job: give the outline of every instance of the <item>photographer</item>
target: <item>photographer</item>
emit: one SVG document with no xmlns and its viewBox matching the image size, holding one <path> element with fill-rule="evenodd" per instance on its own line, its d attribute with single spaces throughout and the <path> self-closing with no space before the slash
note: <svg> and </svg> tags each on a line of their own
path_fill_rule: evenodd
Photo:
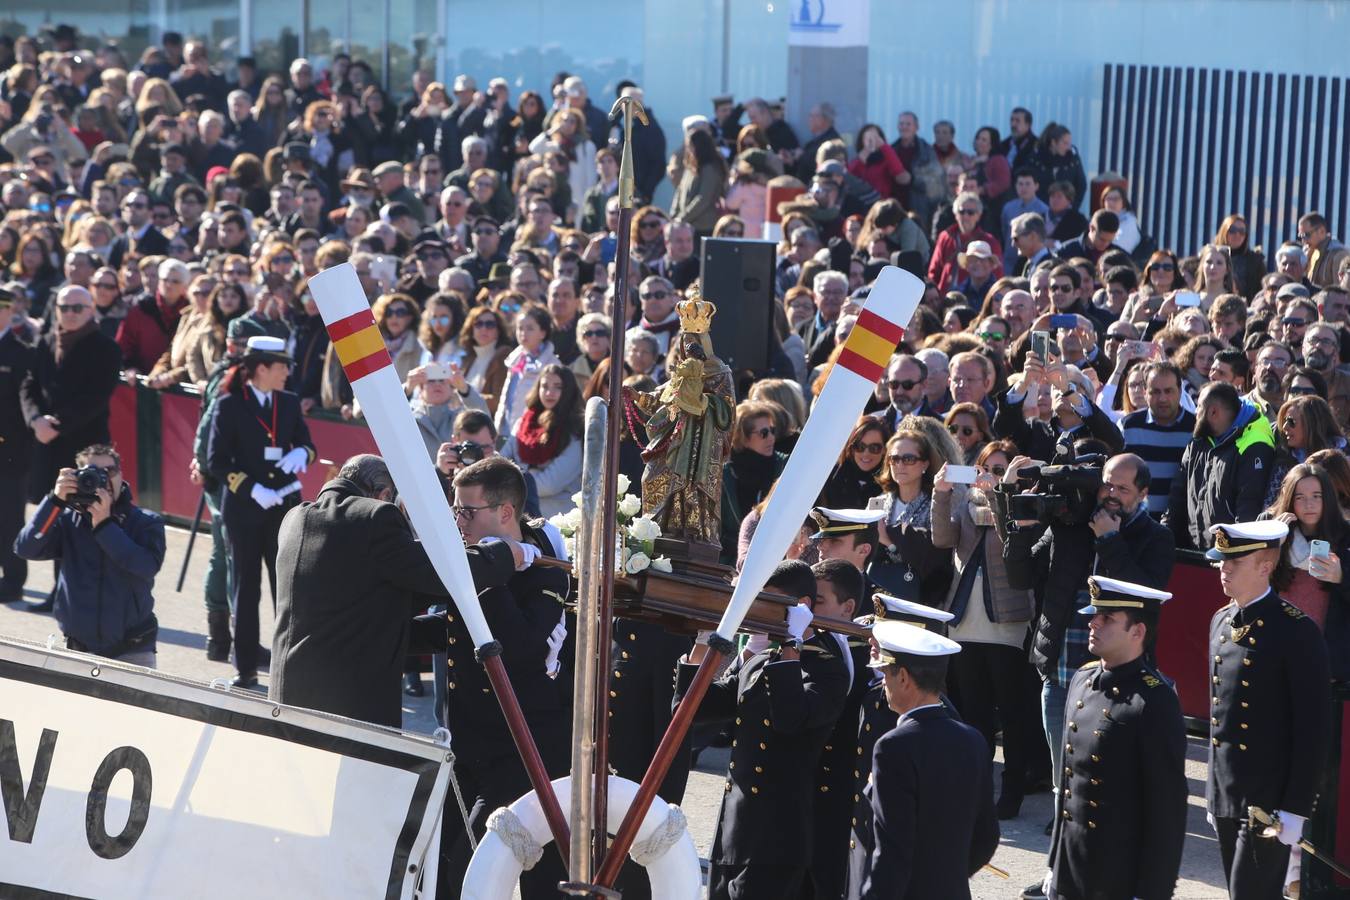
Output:
<svg viewBox="0 0 1350 900">
<path fill-rule="evenodd" d="M 1070 678 L 1087 659 L 1087 620 L 1075 612 L 1090 604 L 1086 577 L 1096 574 L 1164 590 L 1171 575 L 1175 550 L 1170 530 L 1148 517 L 1146 506 L 1150 479 L 1149 469 L 1140 457 L 1125 452 L 1109 459 L 1101 471 L 1094 502 L 1091 490 L 1071 482 L 1084 480 L 1084 467 L 1064 470 L 1054 478 L 1043 472 L 1030 492 L 1023 470 L 1037 463 L 1023 456 L 1012 460 L 994 497 L 997 524 L 1003 534 L 1003 553 L 1009 587 L 1035 590 L 1038 614 L 1034 625 L 1030 656 L 1043 681 L 1042 708 L 1056 782 L 1061 771 L 1063 705 Z M 1049 495 L 1067 494 L 1069 513 L 1052 518 L 1013 518 L 1023 505 L 1012 497 L 1039 495 L 1043 506 Z"/>
<path fill-rule="evenodd" d="M 435 460 L 441 446 L 452 439 L 455 424 L 460 413 L 470 409 L 488 412 L 487 404 L 477 390 L 467 383 L 459 366 L 452 362 L 430 362 L 417 367 L 410 372 L 406 384 L 411 387 L 421 389 L 411 404 L 419 431 L 430 456 Z"/>
<path fill-rule="evenodd" d="M 155 665 L 157 622 L 153 612 L 152 586 L 165 556 L 165 532 L 162 518 L 133 505 L 130 488 L 122 480 L 119 454 L 109 445 L 95 444 L 80 451 L 74 460 L 79 469 L 62 468 L 51 493 L 42 499 L 32 520 L 23 528 L 15 544 L 16 553 L 28 560 L 52 559 L 59 561 L 54 612 L 69 649 L 95 654 L 154 669 Z"/>
</svg>

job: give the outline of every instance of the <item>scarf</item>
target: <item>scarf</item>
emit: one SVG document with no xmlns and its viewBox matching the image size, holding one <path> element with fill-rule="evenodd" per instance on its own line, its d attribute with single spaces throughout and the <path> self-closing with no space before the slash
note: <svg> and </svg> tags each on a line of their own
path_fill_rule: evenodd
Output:
<svg viewBox="0 0 1350 900">
<path fill-rule="evenodd" d="M 539 416 L 533 408 L 526 408 L 515 433 L 516 447 L 516 455 L 520 462 L 528 466 L 542 466 L 553 460 L 561 450 L 561 428 L 557 436 L 551 436 L 539 421 Z"/>
<path fill-rule="evenodd" d="M 311 157 L 318 167 L 326 168 L 334 152 L 334 146 L 329 133 L 325 132 L 315 131 L 311 139 L 310 146 Z"/>
<path fill-rule="evenodd" d="M 660 323 L 650 323 L 644 316 L 640 321 L 640 327 L 645 330 L 654 334 L 674 334 L 680 329 L 680 321 L 677 315 L 672 315 L 668 320 Z"/>
<path fill-rule="evenodd" d="M 552 350 L 551 342 L 545 341 L 540 347 L 537 354 L 531 354 L 524 346 L 519 346 L 506 358 L 506 364 L 509 372 L 519 375 L 528 372 L 539 372 L 543 368 L 545 355 Z"/>
<path fill-rule="evenodd" d="M 887 528 L 891 528 L 901 525 L 927 530 L 931 529 L 931 492 L 921 490 L 914 500 L 905 505 L 899 498 L 898 493 L 887 493 Z"/>
<path fill-rule="evenodd" d="M 1290 531 L 1289 552 L 1289 563 L 1293 568 L 1308 572 L 1311 547 L 1308 537 L 1304 536 L 1300 528 L 1295 525 Z"/>
<path fill-rule="evenodd" d="M 61 365 L 66 355 L 83 339 L 99 328 L 95 320 L 91 318 L 86 324 L 72 331 L 61 329 L 56 331 L 54 350 L 56 364 Z"/>
</svg>

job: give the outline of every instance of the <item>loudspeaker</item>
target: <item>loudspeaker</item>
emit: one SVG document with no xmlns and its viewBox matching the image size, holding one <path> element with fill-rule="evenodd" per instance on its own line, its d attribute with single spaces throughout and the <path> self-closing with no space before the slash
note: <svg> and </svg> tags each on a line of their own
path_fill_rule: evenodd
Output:
<svg viewBox="0 0 1350 900">
<path fill-rule="evenodd" d="M 716 304 L 717 312 L 712 321 L 711 335 L 714 351 L 733 371 L 744 370 L 763 371 L 768 369 L 771 343 L 775 338 L 773 323 L 775 243 L 771 241 L 725 238 L 707 238 L 702 241 L 701 280 L 703 297 Z"/>
</svg>

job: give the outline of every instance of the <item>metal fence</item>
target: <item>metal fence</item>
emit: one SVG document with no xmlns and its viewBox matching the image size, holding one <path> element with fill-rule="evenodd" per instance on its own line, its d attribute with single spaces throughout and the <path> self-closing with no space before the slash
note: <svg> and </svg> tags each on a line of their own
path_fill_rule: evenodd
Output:
<svg viewBox="0 0 1350 900">
<path fill-rule="evenodd" d="M 1262 247 L 1271 265 L 1280 242 L 1295 238 L 1298 216 L 1314 209 L 1328 217 L 1334 236 L 1345 238 L 1350 174 L 1350 80 L 1344 78 L 1206 68 L 1106 64 L 1103 75 L 1098 171 L 1114 171 L 1129 179 L 1131 197 L 1142 226 L 1160 245 L 1188 255 L 1212 238 L 1223 217 L 1236 211 L 1248 217 L 1250 244 Z"/>
</svg>

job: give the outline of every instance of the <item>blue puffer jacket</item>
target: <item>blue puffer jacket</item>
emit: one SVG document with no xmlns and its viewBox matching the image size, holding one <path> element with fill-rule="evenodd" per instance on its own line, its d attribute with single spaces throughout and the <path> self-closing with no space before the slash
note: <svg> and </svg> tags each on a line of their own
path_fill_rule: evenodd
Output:
<svg viewBox="0 0 1350 900">
<path fill-rule="evenodd" d="M 88 648 L 90 652 L 108 656 L 118 655 L 125 640 L 153 631 L 156 625 L 152 592 L 154 579 L 164 560 L 166 546 L 165 529 L 161 517 L 132 505 L 130 491 L 124 486 L 109 519 L 93 530 L 86 515 L 63 505 L 50 494 L 44 498 L 32 520 L 22 530 L 15 543 L 15 552 L 29 560 L 59 559 L 60 563 L 54 612 L 64 634 Z M 136 649 L 153 649 L 152 642 Z"/>
</svg>

